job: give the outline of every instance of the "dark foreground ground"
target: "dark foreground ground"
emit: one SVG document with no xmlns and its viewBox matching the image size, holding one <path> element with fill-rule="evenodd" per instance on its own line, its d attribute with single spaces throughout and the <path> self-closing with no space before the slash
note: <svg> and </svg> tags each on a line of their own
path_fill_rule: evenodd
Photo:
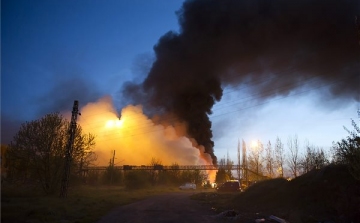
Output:
<svg viewBox="0 0 360 223">
<path fill-rule="evenodd" d="M 360 182 L 355 180 L 349 173 L 345 166 L 336 166 L 332 165 L 323 169 L 314 170 L 291 181 L 283 179 L 276 179 L 260 182 L 248 188 L 245 192 L 239 193 L 195 192 L 175 192 L 156 196 L 114 209 L 102 218 L 98 223 L 136 222 L 170 222 L 175 223 L 190 222 L 235 222 L 239 223 L 262 222 L 277 222 L 270 220 L 270 216 L 280 218 L 292 223 L 317 223 L 321 222 L 334 223 L 360 223 Z"/>
<path fill-rule="evenodd" d="M 352 222 L 360 223 L 360 181 L 356 181 L 350 174 L 345 166 L 339 166 L 331 165 L 321 169 L 312 171 L 297 178 L 290 181 L 283 179 L 274 179 L 260 182 L 250 187 L 244 192 L 236 195 L 211 193 L 198 193 L 192 197 L 203 203 L 212 206 L 218 213 L 227 210 L 233 210 L 237 212 L 239 216 L 235 222 L 254 222 L 254 219 L 267 219 L 269 216 L 274 215 L 292 223 L 316 223 L 322 222 L 333 223 L 348 223 Z"/>
<path fill-rule="evenodd" d="M 190 198 L 190 196 L 196 192 L 174 192 L 168 194 L 155 196 L 147 199 L 113 209 L 113 210 L 99 220 L 98 223 L 150 223 L 154 222 L 159 223 L 185 223 L 209 223 L 216 222 L 214 216 L 215 213 L 210 210 L 207 205 L 203 205 L 199 202 Z"/>
</svg>

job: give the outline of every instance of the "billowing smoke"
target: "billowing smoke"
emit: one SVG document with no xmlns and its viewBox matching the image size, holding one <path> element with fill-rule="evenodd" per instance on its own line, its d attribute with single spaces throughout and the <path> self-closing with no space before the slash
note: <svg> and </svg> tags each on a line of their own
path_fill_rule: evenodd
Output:
<svg viewBox="0 0 360 223">
<path fill-rule="evenodd" d="M 360 51 L 355 22 L 355 17 L 360 11 L 358 0 L 227 0 L 188 0 L 177 13 L 180 26 L 180 33 L 170 31 L 160 38 L 154 49 L 156 58 L 147 77 L 141 84 L 128 83 L 124 89 L 124 96 L 130 98 L 135 102 L 143 105 L 144 109 L 176 117 L 177 121 L 187 122 L 187 136 L 195 139 L 197 144 L 205 147 L 205 152 L 210 154 L 215 164 L 216 162 L 213 147 L 211 124 L 208 116 L 215 102 L 221 99 L 224 87 L 250 83 L 251 92 L 260 95 L 262 100 L 279 95 L 284 95 L 301 87 L 315 87 L 318 83 L 327 84 L 332 97 L 354 100 L 359 95 L 360 69 Z"/>
<path fill-rule="evenodd" d="M 96 143 L 95 152 L 98 157 L 96 164 L 103 166 L 108 165 L 114 150 L 116 151 L 115 158 L 116 156 L 115 165 L 143 165 L 150 164 L 152 158 L 160 162 L 164 165 L 171 165 L 175 163 L 182 165 L 205 165 L 211 163 L 211 159 L 210 155 L 204 153 L 204 148 L 194 148 L 190 138 L 182 136 L 179 132 L 183 131 L 184 127 L 180 122 L 173 126 L 168 125 L 156 124 L 144 114 L 140 105 L 136 106 L 130 105 L 122 109 L 121 114 L 118 115 L 110 97 L 104 97 L 96 102 L 87 104 L 80 109 L 82 114 L 79 118 L 79 123 L 83 129 L 84 133 L 90 133 L 96 136 Z"/>
</svg>

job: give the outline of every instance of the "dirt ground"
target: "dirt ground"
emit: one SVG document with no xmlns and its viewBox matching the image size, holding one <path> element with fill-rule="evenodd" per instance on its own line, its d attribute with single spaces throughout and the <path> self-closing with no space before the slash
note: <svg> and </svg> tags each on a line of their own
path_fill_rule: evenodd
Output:
<svg viewBox="0 0 360 223">
<path fill-rule="evenodd" d="M 276 216 L 292 223 L 311 223 L 326 222 L 337 223 L 360 222 L 360 182 L 355 180 L 349 173 L 345 166 L 330 165 L 322 169 L 314 170 L 295 179 L 290 181 L 281 178 L 263 181 L 251 186 L 242 193 L 228 194 L 206 191 L 198 191 L 176 192 L 152 197 L 145 200 L 116 208 L 97 222 L 100 223 L 107 223 L 128 222 L 137 223 L 150 222 L 195 223 L 229 222 L 244 223 L 253 222 L 257 219 L 264 219 L 264 222 L 274 222 L 269 220 L 269 216 Z M 227 215 L 224 219 L 221 214 L 225 212 L 231 214 L 231 210 L 237 214 L 233 219 Z"/>
<path fill-rule="evenodd" d="M 197 201 L 190 198 L 195 192 L 189 191 L 187 192 L 183 191 L 181 192 L 177 192 L 156 196 L 124 206 L 117 207 L 101 218 L 97 223 L 145 223 L 150 222 L 165 223 L 181 223 L 185 222 L 190 223 L 206 223 L 219 222 L 215 217 L 215 213 L 206 205 L 202 205 Z"/>
</svg>

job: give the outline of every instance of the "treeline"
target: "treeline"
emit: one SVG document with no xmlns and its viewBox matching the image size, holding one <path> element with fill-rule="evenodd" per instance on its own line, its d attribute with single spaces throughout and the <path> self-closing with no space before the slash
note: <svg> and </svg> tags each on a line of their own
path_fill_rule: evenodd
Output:
<svg viewBox="0 0 360 223">
<path fill-rule="evenodd" d="M 238 153 L 236 165 L 245 167 L 232 172 L 232 166 L 236 163 L 228 157 L 219 160 L 218 165 L 219 169 L 216 174 L 216 183 L 221 183 L 233 179 L 238 179 L 248 181 L 257 181 L 265 178 L 286 177 L 295 177 L 315 169 L 321 168 L 331 163 L 340 163 L 347 164 L 349 169 L 356 179 L 360 180 L 360 130 L 356 123 L 352 120 L 353 131 L 348 130 L 349 136 L 339 142 L 333 144 L 332 151 L 325 151 L 321 148 L 313 146 L 308 143 L 304 145 L 304 153 L 300 153 L 300 144 L 297 135 L 288 138 L 286 144 L 278 137 L 273 144 L 269 140 L 265 146 L 259 141 L 250 147 L 243 141 L 238 146 Z M 19 130 L 10 144 L 6 146 L 1 145 L 1 180 L 9 183 L 38 186 L 42 188 L 46 194 L 58 193 L 61 180 L 64 175 L 64 160 L 69 139 L 68 131 L 70 123 L 59 114 L 53 113 L 36 120 L 22 124 Z M 173 164 L 173 170 L 152 170 L 142 171 L 138 170 L 128 171 L 120 171 L 114 168 L 114 164 L 110 162 L 108 168 L 102 172 L 87 172 L 85 175 L 82 169 L 93 164 L 97 157 L 93 150 L 95 143 L 95 137 L 90 133 L 83 133 L 81 127 L 77 126 L 74 142 L 71 152 L 70 185 L 86 183 L 99 185 L 100 184 L 123 185 L 128 188 L 133 189 L 155 185 L 178 185 L 185 182 L 191 182 L 201 185 L 207 178 L 206 172 L 196 170 L 179 170 L 177 163 Z M 161 161 L 154 159 L 150 160 L 150 165 L 161 165 Z"/>
<path fill-rule="evenodd" d="M 321 168 L 329 164 L 331 160 L 330 154 L 323 149 L 318 147 L 312 146 L 308 144 L 305 145 L 305 153 L 301 154 L 299 141 L 296 135 L 288 138 L 287 147 L 284 144 L 280 138 L 278 137 L 273 145 L 269 140 L 265 147 L 261 141 L 254 142 L 251 146 L 247 145 L 243 139 L 241 146 L 239 141 L 237 152 L 237 162 L 235 162 L 228 156 L 219 160 L 219 171 L 216 178 L 217 184 L 228 180 L 235 179 L 252 182 L 264 179 L 280 177 L 296 177 L 312 170 Z M 233 165 L 237 165 L 239 168 L 235 171 L 230 171 L 233 169 Z"/>
<path fill-rule="evenodd" d="M 200 186 L 207 180 L 208 176 L 205 171 L 197 170 L 179 170 L 179 164 L 175 163 L 171 165 L 171 170 L 157 170 L 155 167 L 150 170 L 121 170 L 110 164 L 104 172 L 97 171 L 93 171 L 89 170 L 83 178 L 86 183 L 92 185 L 97 185 L 101 184 L 108 185 L 122 185 L 129 189 L 136 189 L 145 188 L 151 186 L 159 185 L 170 186 L 178 186 L 186 182 L 190 182 L 194 183 L 199 186 Z M 163 163 L 159 160 L 152 158 L 149 166 L 157 167 Z"/>
<path fill-rule="evenodd" d="M 219 170 L 216 176 L 216 182 L 221 183 L 232 179 L 236 179 L 247 182 L 252 182 L 268 178 L 284 177 L 289 178 L 294 178 L 306 173 L 314 169 L 319 169 L 331 164 L 347 164 L 350 171 L 356 179 L 360 180 L 360 130 L 354 120 L 352 120 L 353 131 L 346 129 L 350 135 L 339 142 L 333 142 L 333 146 L 327 151 L 320 147 L 315 146 L 306 141 L 301 153 L 300 143 L 297 135 L 289 136 L 285 143 L 278 136 L 273 144 L 270 140 L 265 145 L 259 140 L 251 145 L 247 145 L 244 140 L 238 144 L 237 153 L 237 159 L 235 162 L 228 156 L 219 160 Z M 239 168 L 235 171 L 231 171 L 233 165 L 244 168 Z"/>
<path fill-rule="evenodd" d="M 2 182 L 25 185 L 40 186 L 46 194 L 53 194 L 59 192 L 61 181 L 64 175 L 65 163 L 65 157 L 68 145 L 69 137 L 69 127 L 70 123 L 59 114 L 49 114 L 37 120 L 22 124 L 19 130 L 9 145 L 1 145 L 1 151 L 2 163 L 1 174 Z M 94 164 L 97 159 L 97 155 L 93 151 L 95 144 L 95 136 L 89 133 L 84 134 L 80 126 L 78 124 L 74 138 L 74 144 L 71 150 L 70 186 L 84 183 L 96 185 L 123 185 L 130 189 L 142 188 L 152 185 L 178 185 L 185 182 L 192 182 L 200 185 L 207 177 L 205 172 L 197 170 L 180 171 L 178 163 L 173 164 L 173 170 L 167 171 L 154 170 L 144 171 L 119 171 L 114 168 L 114 164 L 110 162 L 108 167 L 105 171 L 99 172 L 88 172 L 84 174 L 83 169 Z M 151 166 L 161 165 L 161 161 L 154 158 L 149 162 Z"/>
<path fill-rule="evenodd" d="M 59 191 L 61 180 L 64 175 L 65 155 L 68 147 L 69 135 L 69 129 L 70 123 L 58 113 L 55 113 L 46 115 L 40 119 L 29 122 L 23 123 L 10 144 L 6 146 L 2 145 L 2 182 L 7 182 L 15 184 L 28 185 L 40 186 L 46 194 L 52 194 Z M 93 151 L 95 144 L 95 136 L 89 133 L 84 135 L 81 126 L 78 125 L 75 132 L 74 139 L 74 143 L 71 149 L 71 156 L 70 179 L 74 182 L 78 181 L 79 170 L 84 166 L 88 166 L 98 158 Z"/>
</svg>

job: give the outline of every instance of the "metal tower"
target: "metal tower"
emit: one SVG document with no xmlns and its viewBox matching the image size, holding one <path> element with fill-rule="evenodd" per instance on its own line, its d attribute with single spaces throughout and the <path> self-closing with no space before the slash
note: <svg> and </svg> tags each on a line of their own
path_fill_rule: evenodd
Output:
<svg viewBox="0 0 360 223">
<path fill-rule="evenodd" d="M 76 121 L 77 119 L 77 115 L 79 114 L 78 109 L 78 102 L 76 99 L 73 106 L 71 122 L 69 128 L 69 137 L 66 149 L 65 159 L 64 172 L 62 180 L 61 185 L 60 197 L 64 197 L 63 198 L 67 196 L 67 192 L 69 180 L 70 171 L 72 156 L 73 147 L 75 135 L 75 133 L 77 125 Z"/>
</svg>

